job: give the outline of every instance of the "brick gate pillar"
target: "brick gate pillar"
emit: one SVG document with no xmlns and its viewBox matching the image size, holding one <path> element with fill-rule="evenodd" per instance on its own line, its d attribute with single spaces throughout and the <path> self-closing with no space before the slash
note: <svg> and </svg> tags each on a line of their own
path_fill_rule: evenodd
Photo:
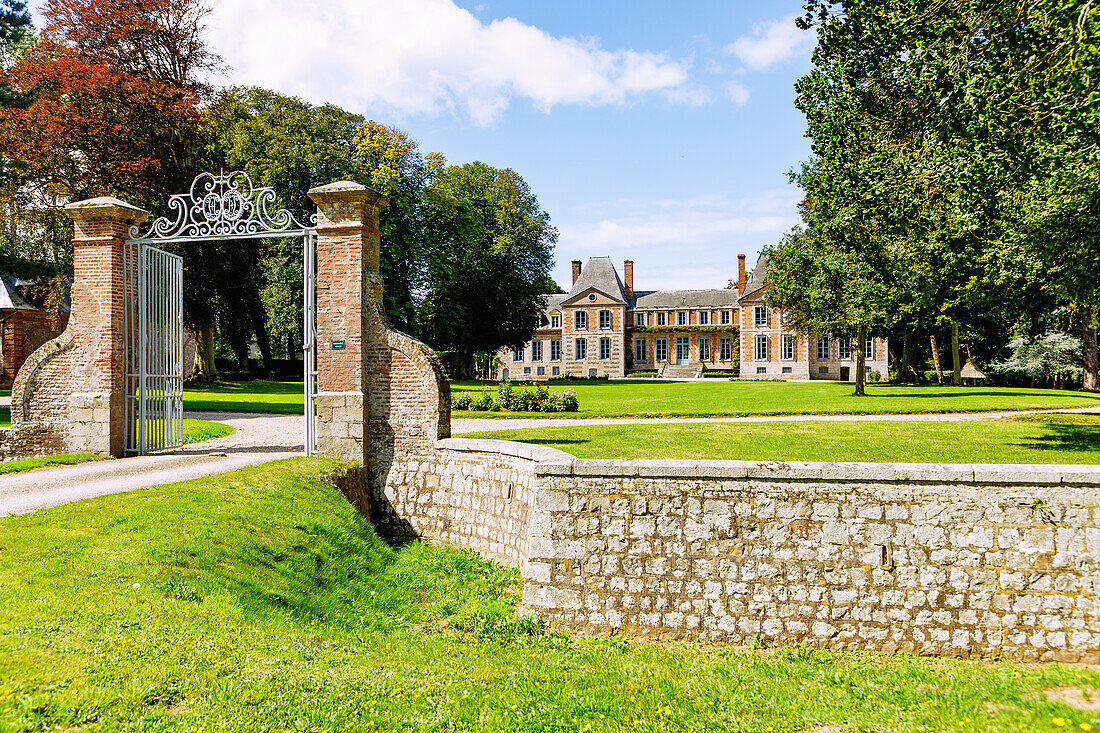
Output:
<svg viewBox="0 0 1100 733">
<path fill-rule="evenodd" d="M 368 415 L 366 358 L 372 329 L 368 325 L 368 315 L 381 298 L 379 214 L 387 199 L 378 192 L 351 181 L 341 181 L 312 189 L 307 193 L 317 205 L 317 370 L 317 453 L 345 458 L 366 464 L 365 433 Z"/>
</svg>

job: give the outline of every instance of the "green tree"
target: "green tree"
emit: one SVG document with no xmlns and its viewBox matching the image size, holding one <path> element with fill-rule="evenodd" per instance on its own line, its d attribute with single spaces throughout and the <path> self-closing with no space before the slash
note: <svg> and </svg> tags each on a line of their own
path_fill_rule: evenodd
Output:
<svg viewBox="0 0 1100 733">
<path fill-rule="evenodd" d="M 497 169 L 480 162 L 440 168 L 425 193 L 425 219 L 429 252 L 427 290 L 420 312 L 428 342 L 436 348 L 456 351 L 460 377 L 473 373 L 475 354 L 525 342 L 538 326 L 545 287 L 553 261 L 553 247 L 558 234 L 524 179 L 511 169 Z"/>
</svg>

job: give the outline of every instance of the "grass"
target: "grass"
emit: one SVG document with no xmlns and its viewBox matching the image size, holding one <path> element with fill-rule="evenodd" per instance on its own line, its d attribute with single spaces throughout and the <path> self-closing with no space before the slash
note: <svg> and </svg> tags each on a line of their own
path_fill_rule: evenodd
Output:
<svg viewBox="0 0 1100 733">
<path fill-rule="evenodd" d="M 86 453 L 62 454 L 16 460 L 0 463 L 0 475 L 43 468 L 77 464 L 90 461 L 100 460 L 104 457 Z M 233 433 L 234 429 L 222 423 L 187 418 L 182 421 L 183 444 L 191 444 L 226 436 Z"/>
<path fill-rule="evenodd" d="M 1082 464 L 1100 464 L 1100 415 L 1058 415 L 1028 415 L 1009 419 L 939 422 L 901 421 L 822 421 L 719 424 L 658 424 L 599 426 L 568 426 L 465 434 L 461 437 L 483 437 L 534 443 L 560 449 L 581 458 L 698 459 L 802 461 Z"/>
<path fill-rule="evenodd" d="M 303 411 L 303 386 L 301 382 L 282 382 L 267 380 L 249 380 L 251 381 L 189 384 L 184 386 L 184 409 L 195 411 L 225 411 L 300 415 Z"/>
<path fill-rule="evenodd" d="M 577 413 L 501 413 L 454 411 L 454 417 L 543 417 L 560 419 L 617 416 L 739 416 L 756 415 L 924 413 L 1100 407 L 1100 394 L 1057 390 L 977 387 L 869 385 L 869 397 L 854 398 L 851 385 L 832 382 L 732 382 L 724 380 L 709 382 L 669 382 L 654 380 L 645 382 L 572 380 L 550 382 L 552 391 L 574 388 L 581 405 Z M 184 388 L 185 410 L 300 414 L 302 410 L 302 383 L 257 380 L 189 385 Z M 495 385 L 469 381 L 452 383 L 452 393 L 495 389 Z"/>
<path fill-rule="evenodd" d="M 852 385 L 833 382 L 724 381 L 704 382 L 667 382 L 660 380 L 642 382 L 581 380 L 550 382 L 551 391 L 574 388 L 581 408 L 576 413 L 501 413 L 454 411 L 454 417 L 528 417 L 569 418 L 635 416 L 746 416 L 753 415 L 931 413 L 1042 409 L 1100 406 L 1100 394 L 1040 389 L 942 386 L 868 385 L 866 397 L 854 397 Z M 496 387 L 475 382 L 454 382 L 452 392 L 491 389 Z"/>
<path fill-rule="evenodd" d="M 829 724 L 850 731 L 1037 731 L 1100 726 L 1100 716 L 1047 700 L 1041 690 L 1065 686 L 1100 687 L 1100 673 L 1056 665 L 1030 666 L 821 651 L 808 648 L 758 650 L 563 637 L 512 614 L 519 592 L 518 574 L 465 552 L 419 543 L 388 547 L 321 476 L 337 464 L 324 459 L 292 459 L 203 480 L 95 499 L 0 521 L 0 730 L 413 731 L 806 731 Z"/>
</svg>

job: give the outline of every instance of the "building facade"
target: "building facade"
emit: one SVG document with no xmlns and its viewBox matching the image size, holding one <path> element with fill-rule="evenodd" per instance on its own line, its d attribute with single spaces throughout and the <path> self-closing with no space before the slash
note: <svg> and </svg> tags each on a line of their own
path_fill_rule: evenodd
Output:
<svg viewBox="0 0 1100 733">
<path fill-rule="evenodd" d="M 48 286 L 40 282 L 24 279 L 9 273 L 0 273 L 0 387 L 11 387 L 16 374 L 28 356 L 43 344 L 59 335 L 67 325 L 69 305 L 67 295 L 62 305 L 60 313 L 55 313 L 47 304 Z"/>
<path fill-rule="evenodd" d="M 742 378 L 854 380 L 855 357 L 854 344 L 826 336 L 819 338 L 793 332 L 783 327 L 782 314 L 764 305 L 766 258 L 761 257 L 752 273 L 745 273 L 745 257 L 740 255 L 737 289 L 635 291 L 632 260 L 625 260 L 622 279 L 608 257 L 592 257 L 584 267 L 579 259 L 572 262 L 572 287 L 567 294 L 546 295 L 541 323 L 531 340 L 520 348 L 500 350 L 496 378 L 520 381 L 565 378 L 623 377 L 634 371 L 654 371 L 664 377 L 699 377 L 706 371 L 733 372 L 739 365 Z M 886 339 L 874 338 L 868 340 L 866 370 L 887 377 Z"/>
</svg>

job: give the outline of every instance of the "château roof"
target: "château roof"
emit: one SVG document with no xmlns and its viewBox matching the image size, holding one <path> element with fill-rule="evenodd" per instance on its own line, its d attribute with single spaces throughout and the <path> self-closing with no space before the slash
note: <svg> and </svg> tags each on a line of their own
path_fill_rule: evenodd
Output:
<svg viewBox="0 0 1100 733">
<path fill-rule="evenodd" d="M 565 299 L 570 299 L 590 289 L 595 289 L 614 299 L 626 303 L 625 290 L 617 272 L 609 257 L 592 257 L 584 267 Z"/>
<path fill-rule="evenodd" d="M 27 279 L 8 272 L 0 272 L 0 311 L 6 309 L 40 311 L 47 310 L 45 281 L 41 280 Z M 70 283 L 66 281 L 64 298 L 61 305 L 62 312 L 70 312 L 70 302 L 68 290 Z"/>
<path fill-rule="evenodd" d="M 741 295 L 742 299 L 763 290 L 766 283 L 767 255 L 762 254 L 758 259 L 755 267 L 748 277 L 744 292 Z"/>
<path fill-rule="evenodd" d="M 708 289 L 700 290 L 645 291 L 636 293 L 632 306 L 634 308 L 712 308 L 736 307 L 738 299 L 737 291 L 733 289 Z"/>
</svg>

